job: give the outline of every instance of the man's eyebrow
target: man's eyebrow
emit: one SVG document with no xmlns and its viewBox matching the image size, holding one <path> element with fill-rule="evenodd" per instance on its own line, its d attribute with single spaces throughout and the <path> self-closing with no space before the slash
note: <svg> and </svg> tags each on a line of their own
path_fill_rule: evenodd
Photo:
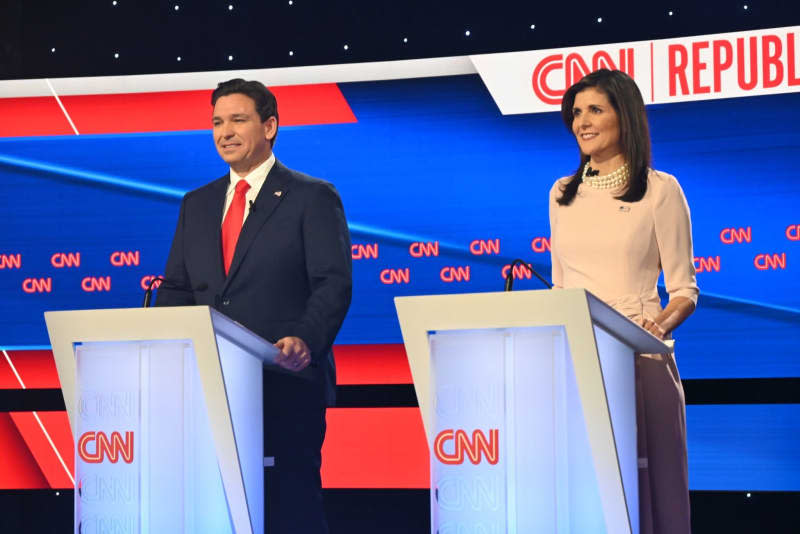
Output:
<svg viewBox="0 0 800 534">
<path fill-rule="evenodd" d="M 250 114 L 244 113 L 236 113 L 229 116 L 232 118 L 248 118 Z M 221 120 L 224 118 L 221 116 L 217 115 L 213 115 L 211 120 Z"/>
</svg>

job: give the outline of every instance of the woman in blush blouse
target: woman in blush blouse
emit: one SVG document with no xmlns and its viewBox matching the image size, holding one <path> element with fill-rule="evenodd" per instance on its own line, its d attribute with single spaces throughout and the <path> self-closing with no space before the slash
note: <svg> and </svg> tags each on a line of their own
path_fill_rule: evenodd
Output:
<svg viewBox="0 0 800 534">
<path fill-rule="evenodd" d="M 587 289 L 657 337 L 664 339 L 694 311 L 698 296 L 693 257 L 689 209 L 681 187 L 673 176 L 650 168 L 651 147 L 644 101 L 634 81 L 623 72 L 603 69 L 587 75 L 564 93 L 561 112 L 565 125 L 575 137 L 580 151 L 580 164 L 574 175 L 556 181 L 550 192 L 552 279 L 555 287 Z M 689 534 L 690 526 L 684 395 L 673 354 L 643 354 L 636 356 L 638 445 L 639 451 L 640 533 Z M 662 270 L 670 302 L 662 309 L 657 289 L 657 281 Z"/>
</svg>

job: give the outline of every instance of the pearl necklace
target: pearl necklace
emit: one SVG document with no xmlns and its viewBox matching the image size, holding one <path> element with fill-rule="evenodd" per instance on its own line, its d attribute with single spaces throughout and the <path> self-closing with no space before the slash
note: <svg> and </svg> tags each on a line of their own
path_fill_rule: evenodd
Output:
<svg viewBox="0 0 800 534">
<path fill-rule="evenodd" d="M 630 175 L 627 163 L 624 164 L 612 172 L 603 176 L 586 176 L 590 165 L 587 163 L 584 167 L 582 177 L 582 181 L 591 187 L 597 189 L 616 189 L 627 183 Z"/>
</svg>

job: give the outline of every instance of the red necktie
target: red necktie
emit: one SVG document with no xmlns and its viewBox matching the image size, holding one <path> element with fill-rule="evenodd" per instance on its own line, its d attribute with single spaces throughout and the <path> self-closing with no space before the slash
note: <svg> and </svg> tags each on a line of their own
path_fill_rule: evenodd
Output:
<svg viewBox="0 0 800 534">
<path fill-rule="evenodd" d="M 246 196 L 246 194 L 250 187 L 246 180 L 241 180 L 236 184 L 234 196 L 222 225 L 222 245 L 225 273 L 227 277 L 231 265 L 239 235 L 241 231 L 243 222 Z"/>
</svg>

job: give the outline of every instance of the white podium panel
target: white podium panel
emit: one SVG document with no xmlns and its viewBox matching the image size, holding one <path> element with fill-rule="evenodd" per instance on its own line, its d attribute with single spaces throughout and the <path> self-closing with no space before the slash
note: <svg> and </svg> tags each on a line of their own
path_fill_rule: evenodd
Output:
<svg viewBox="0 0 800 534">
<path fill-rule="evenodd" d="M 167 532 L 232 533 L 233 529 L 227 507 L 193 349 L 189 341 L 102 343 L 83 343 L 75 347 L 77 372 L 79 415 L 77 419 L 75 533 L 114 532 Z"/>
<path fill-rule="evenodd" d="M 435 437 L 431 460 L 431 493 L 432 531 L 442 534 L 468 532 L 506 533 L 547 532 L 606 532 L 602 507 L 584 421 L 563 327 L 533 327 L 529 328 L 441 331 L 430 335 L 431 362 L 435 405 Z M 486 354 L 501 355 L 494 359 Z"/>
<path fill-rule="evenodd" d="M 488 533 L 639 533 L 634 353 L 668 353 L 669 347 L 582 289 L 569 290 L 398 297 L 395 301 L 431 453 L 431 498 L 432 532 L 440 534 Z"/>
<path fill-rule="evenodd" d="M 264 532 L 264 487 L 262 366 L 273 362 L 278 349 L 240 325 L 205 306 L 189 307 L 48 312 L 45 316 L 76 447 L 75 533 L 135 532 L 140 533 L 260 534 Z"/>
</svg>

